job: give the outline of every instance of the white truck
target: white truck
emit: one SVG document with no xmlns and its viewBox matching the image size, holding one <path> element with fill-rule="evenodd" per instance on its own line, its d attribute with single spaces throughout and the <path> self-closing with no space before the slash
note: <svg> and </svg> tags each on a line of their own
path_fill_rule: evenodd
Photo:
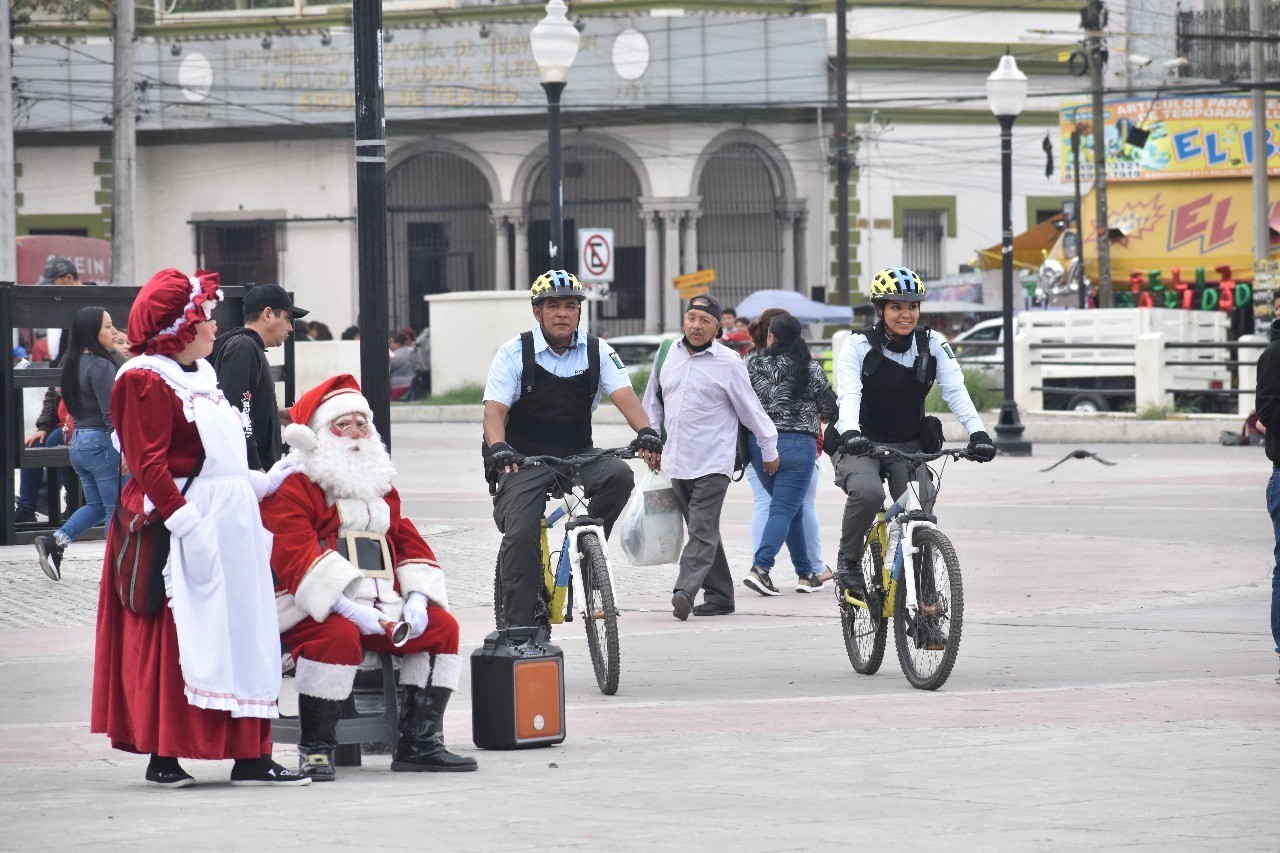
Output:
<svg viewBox="0 0 1280 853">
<path fill-rule="evenodd" d="M 1038 369 L 1040 381 L 1030 383 L 1043 391 L 1043 409 L 1088 412 L 1134 410 L 1136 377 L 1140 371 L 1158 371 L 1161 387 L 1171 390 L 1174 402 L 1203 411 L 1234 411 L 1234 399 L 1205 392 L 1231 387 L 1232 377 L 1225 363 L 1229 357 L 1227 348 L 1179 348 L 1168 344 L 1228 342 L 1229 318 L 1224 312 L 1147 308 L 1115 308 L 1109 309 L 1025 310 L 1014 318 L 1015 340 L 1024 336 L 1030 353 L 1023 352 L 1033 378 Z M 988 368 L 997 383 L 1003 379 L 1002 319 L 985 320 L 950 341 L 963 366 Z M 1080 344 L 1099 344 L 1094 349 Z"/>
</svg>

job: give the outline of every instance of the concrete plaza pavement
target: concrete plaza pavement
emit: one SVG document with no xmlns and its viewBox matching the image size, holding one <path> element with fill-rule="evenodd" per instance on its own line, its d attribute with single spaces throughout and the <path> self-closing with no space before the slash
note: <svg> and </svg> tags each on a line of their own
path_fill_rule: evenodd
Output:
<svg viewBox="0 0 1280 853">
<path fill-rule="evenodd" d="M 739 588 L 738 613 L 678 622 L 669 613 L 674 567 L 633 568 L 613 548 L 622 609 L 622 682 L 617 696 L 597 692 L 580 627 L 557 628 L 555 639 L 565 649 L 569 736 L 563 746 L 522 752 L 479 752 L 470 745 L 470 688 L 466 675 L 447 719 L 447 741 L 480 760 L 480 772 L 469 774 L 390 774 L 386 755 L 341 772 L 337 783 L 303 789 L 231 789 L 228 762 L 183 762 L 200 783 L 183 791 L 157 791 L 141 784 L 145 759 L 114 751 L 87 730 L 94 616 L 102 543 L 75 544 L 55 585 L 37 569 L 34 548 L 0 548 L 0 849 L 333 849 L 352 846 L 454 851 L 589 849 L 747 851 L 859 848 L 1275 850 L 1280 847 L 1280 684 L 1269 631 L 1271 531 L 1262 494 L 1270 467 L 1260 449 L 1208 445 L 1036 445 L 1032 458 L 947 466 L 938 512 L 961 557 L 967 614 L 959 661 L 946 687 L 934 694 L 910 689 L 897 666 L 892 646 L 878 675 L 866 678 L 851 671 L 829 588 L 816 596 L 793 593 L 787 561 L 774 572 L 783 596 L 765 599 Z M 398 424 L 392 436 L 406 506 L 447 567 L 466 654 L 491 627 L 492 567 L 498 539 L 479 469 L 478 424 Z M 735 575 L 749 567 L 750 489 L 737 484 L 726 502 L 723 527 Z M 830 560 L 839 523 L 840 497 L 827 474 L 818 501 Z M 1086 446 L 1117 465 L 1072 459 L 1047 474 L 1040 472 L 1077 446 Z M 597 443 L 624 443 L 627 432 L 613 425 L 597 429 Z M 276 747 L 280 761 L 293 763 L 292 747 Z"/>
</svg>

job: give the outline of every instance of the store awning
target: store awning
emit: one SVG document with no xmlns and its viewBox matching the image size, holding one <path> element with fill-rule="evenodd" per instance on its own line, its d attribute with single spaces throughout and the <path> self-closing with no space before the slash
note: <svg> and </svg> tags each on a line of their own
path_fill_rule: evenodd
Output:
<svg viewBox="0 0 1280 853">
<path fill-rule="evenodd" d="M 1058 241 L 1065 227 L 1066 216 L 1059 214 L 1014 237 L 1013 242 L 1014 267 L 1032 270 L 1037 270 Z M 978 250 L 977 268 L 985 270 L 1000 269 L 1002 262 L 1002 244 L 997 244 L 984 250 Z"/>
<path fill-rule="evenodd" d="M 1110 244 L 1112 281 L 1126 281 L 1130 273 L 1160 270 L 1163 281 L 1170 282 L 1173 268 L 1179 268 L 1182 280 L 1194 279 L 1196 267 L 1203 267 L 1211 280 L 1217 281 L 1216 266 L 1230 265 L 1233 276 L 1251 280 L 1254 262 L 1252 232 L 1252 190 L 1250 178 L 1223 178 L 1219 179 L 1110 183 L 1107 188 L 1109 228 L 1124 235 Z M 1096 208 L 1092 189 L 1083 203 L 1086 274 L 1096 280 L 1097 270 L 1096 242 L 1089 236 L 1096 233 Z M 1273 230 L 1280 226 L 1280 179 L 1269 180 L 1270 209 L 1268 219 Z M 1066 265 L 1068 261 L 1061 238 L 1050 255 Z M 1280 258 L 1280 248 L 1273 239 L 1270 249 L 1273 258 Z"/>
</svg>

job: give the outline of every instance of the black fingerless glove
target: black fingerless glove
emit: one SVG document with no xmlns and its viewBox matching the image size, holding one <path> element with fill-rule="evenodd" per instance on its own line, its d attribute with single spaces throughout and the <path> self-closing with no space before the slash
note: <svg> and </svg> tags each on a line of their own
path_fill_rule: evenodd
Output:
<svg viewBox="0 0 1280 853">
<path fill-rule="evenodd" d="M 505 468 L 514 465 L 518 465 L 524 461 L 525 457 L 505 442 L 499 442 L 491 445 L 489 461 L 491 473 L 501 474 Z"/>
<path fill-rule="evenodd" d="M 864 455 L 870 451 L 871 447 L 871 441 L 858 430 L 848 430 L 840 435 L 840 439 L 841 447 L 845 453 L 856 456 Z"/>
<path fill-rule="evenodd" d="M 988 433 L 980 431 L 972 434 L 966 449 L 971 459 L 978 462 L 987 462 L 993 460 L 997 454 L 997 449 Z"/>
<path fill-rule="evenodd" d="M 640 451 L 647 451 L 661 454 L 664 444 L 658 432 L 651 427 L 646 427 L 637 431 L 636 436 L 629 445 L 629 449 L 634 453 Z"/>
</svg>

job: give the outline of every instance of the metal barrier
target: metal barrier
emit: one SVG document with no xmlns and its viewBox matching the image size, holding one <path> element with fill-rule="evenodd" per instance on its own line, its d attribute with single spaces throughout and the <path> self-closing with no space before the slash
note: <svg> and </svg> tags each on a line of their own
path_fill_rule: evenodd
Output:
<svg viewBox="0 0 1280 853">
<path fill-rule="evenodd" d="M 65 481 L 69 514 L 83 502 L 67 448 L 26 448 L 25 423 L 24 388 L 55 388 L 60 380 L 60 369 L 45 364 L 16 370 L 8 353 L 18 329 L 67 329 L 77 311 L 86 306 L 101 306 L 111 313 L 116 324 L 122 328 L 140 288 L 115 286 L 16 286 L 11 282 L 0 282 L 0 333 L 8 344 L 0 369 L 0 412 L 0 471 L 0 545 L 30 544 L 37 535 L 58 529 L 63 519 L 56 490 Z M 20 524 L 16 523 L 16 490 L 14 482 L 17 470 L 45 467 L 50 473 L 48 520 Z M 247 288 L 227 285 L 213 315 L 221 330 L 242 325 L 242 301 Z M 292 404 L 295 392 L 294 369 L 294 342 L 291 335 L 284 343 L 285 365 L 272 367 L 273 380 L 286 384 L 282 407 Z M 104 528 L 96 527 L 82 535 L 82 539 L 102 538 Z"/>
</svg>

